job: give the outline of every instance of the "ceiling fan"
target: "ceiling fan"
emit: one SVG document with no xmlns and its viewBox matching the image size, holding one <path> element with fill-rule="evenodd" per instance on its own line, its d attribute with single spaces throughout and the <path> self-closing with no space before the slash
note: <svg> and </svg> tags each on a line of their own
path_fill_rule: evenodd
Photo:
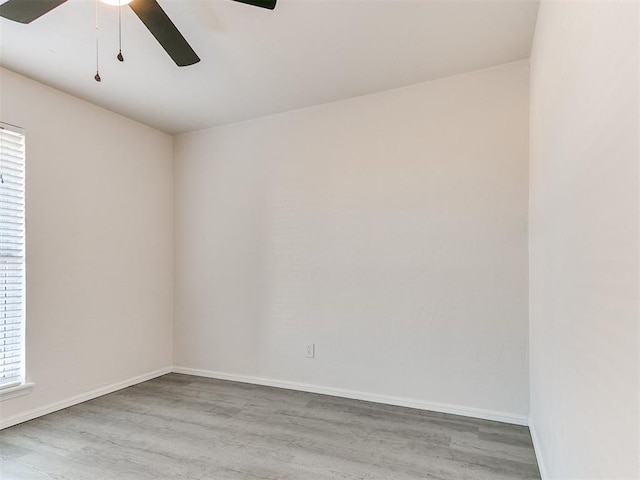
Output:
<svg viewBox="0 0 640 480">
<path fill-rule="evenodd" d="M 140 19 L 176 64 L 181 67 L 197 63 L 201 60 L 161 7 L 156 0 L 100 0 L 105 3 L 118 6 L 128 5 Z M 9 0 L 0 6 L 0 16 L 10 20 L 26 24 L 30 23 L 68 0 Z M 272 10 L 275 8 L 277 0 L 232 0 L 242 3 Z"/>
</svg>

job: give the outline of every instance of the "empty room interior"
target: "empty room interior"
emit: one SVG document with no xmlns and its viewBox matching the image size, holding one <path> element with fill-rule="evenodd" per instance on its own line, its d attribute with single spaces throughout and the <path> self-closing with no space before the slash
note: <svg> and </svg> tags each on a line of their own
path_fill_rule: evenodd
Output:
<svg viewBox="0 0 640 480">
<path fill-rule="evenodd" d="M 0 479 L 5 480 L 339 480 L 640 480 L 640 0 L 0 0 Z"/>
</svg>

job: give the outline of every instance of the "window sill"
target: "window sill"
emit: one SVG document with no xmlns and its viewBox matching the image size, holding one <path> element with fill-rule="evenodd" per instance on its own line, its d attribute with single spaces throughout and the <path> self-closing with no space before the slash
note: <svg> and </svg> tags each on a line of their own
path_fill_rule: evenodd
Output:
<svg viewBox="0 0 640 480">
<path fill-rule="evenodd" d="M 26 383 L 19 385 L 0 390 L 0 402 L 21 396 L 25 395 L 30 393 L 34 383 Z"/>
</svg>

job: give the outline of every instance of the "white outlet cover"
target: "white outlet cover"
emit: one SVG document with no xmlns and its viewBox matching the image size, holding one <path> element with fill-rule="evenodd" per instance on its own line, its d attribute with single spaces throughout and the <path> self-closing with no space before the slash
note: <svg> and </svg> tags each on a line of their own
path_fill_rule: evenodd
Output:
<svg viewBox="0 0 640 480">
<path fill-rule="evenodd" d="M 315 358 L 315 343 L 308 343 L 306 346 L 306 348 L 305 357 L 310 358 Z"/>
</svg>

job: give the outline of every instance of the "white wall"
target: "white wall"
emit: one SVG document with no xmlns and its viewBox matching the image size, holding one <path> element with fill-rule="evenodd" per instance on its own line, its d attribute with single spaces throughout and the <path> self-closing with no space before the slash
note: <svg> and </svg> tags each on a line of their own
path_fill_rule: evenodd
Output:
<svg viewBox="0 0 640 480">
<path fill-rule="evenodd" d="M 638 2 L 571 1 L 542 1 L 531 62 L 530 283 L 531 357 L 531 416 L 538 452 L 548 479 L 640 479 L 640 433 L 639 280 L 639 147 Z"/>
<path fill-rule="evenodd" d="M 522 415 L 528 414 L 527 263 L 528 62 L 519 63 L 242 123 L 178 136 L 174 140 L 175 168 L 176 302 L 174 357 L 176 366 L 298 382 Z M 304 359 L 305 342 L 317 342 L 317 359 Z"/>
<path fill-rule="evenodd" d="M 31 394 L 0 403 L 0 415 L 4 421 L 103 386 L 123 381 L 171 365 L 172 357 L 173 276 L 172 253 L 172 140 L 169 136 L 3 69 L 0 73 L 0 120 L 27 128 L 27 194 L 27 380 L 37 383 Z"/>
</svg>

